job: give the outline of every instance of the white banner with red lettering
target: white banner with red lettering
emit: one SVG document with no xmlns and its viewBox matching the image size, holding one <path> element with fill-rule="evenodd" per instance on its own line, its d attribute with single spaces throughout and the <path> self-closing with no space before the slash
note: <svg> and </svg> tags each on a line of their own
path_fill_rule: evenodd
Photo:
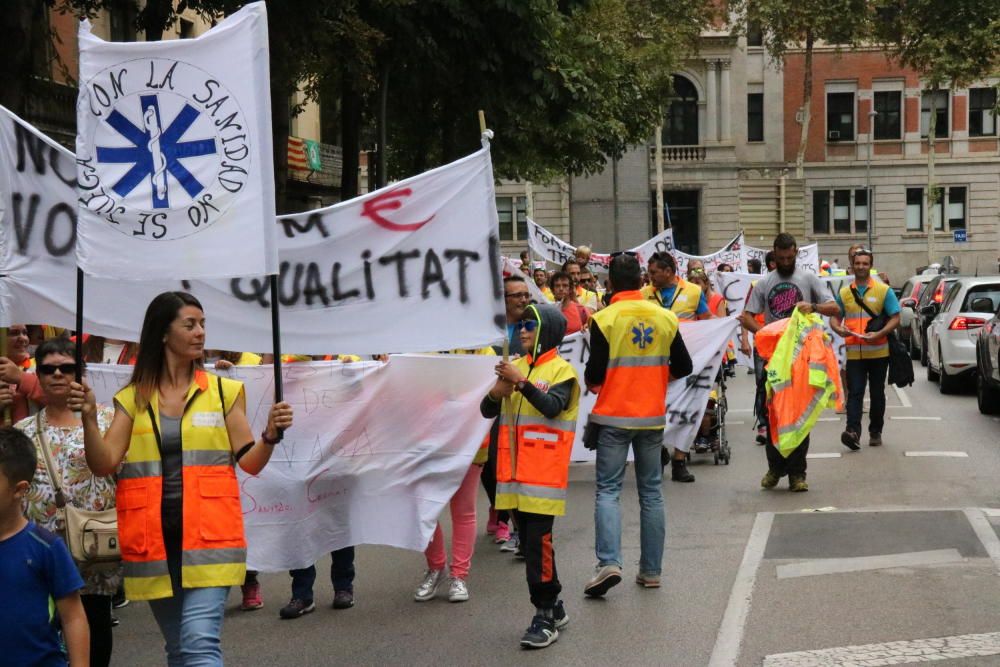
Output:
<svg viewBox="0 0 1000 667">
<path fill-rule="evenodd" d="M 819 274 L 820 262 L 820 256 L 817 242 L 799 248 L 798 255 L 796 261 L 797 265 L 812 273 Z M 745 245 L 744 248 L 747 261 L 752 258 L 758 259 L 761 263 L 762 271 L 766 273 L 767 269 L 764 259 L 769 249 L 761 248 Z"/>
<path fill-rule="evenodd" d="M 720 264 L 728 264 L 735 271 L 746 271 L 746 259 L 744 255 L 744 238 L 741 232 L 722 248 L 712 254 L 701 256 L 688 254 L 678 251 L 674 253 L 677 262 L 679 275 L 686 276 L 690 260 L 699 260 L 703 263 L 707 273 L 711 274 L 716 272 Z"/>
<path fill-rule="evenodd" d="M 576 246 L 571 245 L 529 218 L 527 222 L 529 247 L 533 253 L 548 262 L 561 265 L 567 260 L 575 257 Z M 655 252 L 673 252 L 673 234 L 671 229 L 667 229 L 640 245 L 630 250 L 637 255 L 640 264 L 645 265 L 651 255 Z M 592 252 L 588 265 L 592 271 L 607 273 L 611 254 Z"/>
</svg>

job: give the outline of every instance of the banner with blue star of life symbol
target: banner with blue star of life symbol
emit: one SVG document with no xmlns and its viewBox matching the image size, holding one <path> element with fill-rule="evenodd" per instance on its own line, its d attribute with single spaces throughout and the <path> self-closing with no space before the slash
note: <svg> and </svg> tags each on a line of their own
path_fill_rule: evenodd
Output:
<svg viewBox="0 0 1000 667">
<path fill-rule="evenodd" d="M 195 39 L 125 43 L 107 42 L 92 34 L 89 22 L 82 22 L 79 32 L 80 91 L 78 101 L 77 167 L 78 223 L 77 263 L 88 275 L 124 279 L 208 279 L 277 273 L 278 269 L 270 107 L 267 19 L 264 1 L 249 4 Z"/>
</svg>

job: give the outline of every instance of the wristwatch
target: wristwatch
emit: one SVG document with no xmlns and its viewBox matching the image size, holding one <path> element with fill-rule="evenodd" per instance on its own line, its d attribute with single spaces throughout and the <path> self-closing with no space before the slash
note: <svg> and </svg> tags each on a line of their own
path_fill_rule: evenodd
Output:
<svg viewBox="0 0 1000 667">
<path fill-rule="evenodd" d="M 278 444 L 281 440 L 280 435 L 278 438 L 272 439 L 268 437 L 265 429 L 261 434 L 261 438 L 267 445 L 274 446 Z"/>
<path fill-rule="evenodd" d="M 518 391 L 522 391 L 524 387 L 527 383 L 527 381 L 522 379 L 515 383 L 515 386 Z"/>
</svg>

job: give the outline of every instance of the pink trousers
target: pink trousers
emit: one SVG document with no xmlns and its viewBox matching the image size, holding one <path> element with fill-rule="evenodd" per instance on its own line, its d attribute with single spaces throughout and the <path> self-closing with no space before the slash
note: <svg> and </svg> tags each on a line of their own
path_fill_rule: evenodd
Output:
<svg viewBox="0 0 1000 667">
<path fill-rule="evenodd" d="M 466 579 L 469 571 L 474 549 L 476 534 L 476 500 L 482 465 L 472 464 L 462 483 L 450 501 L 450 509 L 452 520 L 452 558 L 450 573 L 452 577 Z M 425 552 L 428 568 L 434 570 L 441 570 L 445 568 L 447 557 L 444 535 L 439 522 L 432 539 Z"/>
</svg>

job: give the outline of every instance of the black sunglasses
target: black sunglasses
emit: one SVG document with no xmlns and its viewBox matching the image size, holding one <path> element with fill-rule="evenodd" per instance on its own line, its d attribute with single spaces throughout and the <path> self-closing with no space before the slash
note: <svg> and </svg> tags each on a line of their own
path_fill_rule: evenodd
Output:
<svg viewBox="0 0 1000 667">
<path fill-rule="evenodd" d="M 624 255 L 635 257 L 639 254 L 635 251 L 629 250 L 624 251 L 618 251 L 610 253 L 609 257 L 614 258 L 619 256 Z"/>
<path fill-rule="evenodd" d="M 55 364 L 41 364 L 37 366 L 38 373 L 44 375 L 53 375 L 58 370 L 64 375 L 74 375 L 77 367 L 76 363 Z"/>
</svg>

